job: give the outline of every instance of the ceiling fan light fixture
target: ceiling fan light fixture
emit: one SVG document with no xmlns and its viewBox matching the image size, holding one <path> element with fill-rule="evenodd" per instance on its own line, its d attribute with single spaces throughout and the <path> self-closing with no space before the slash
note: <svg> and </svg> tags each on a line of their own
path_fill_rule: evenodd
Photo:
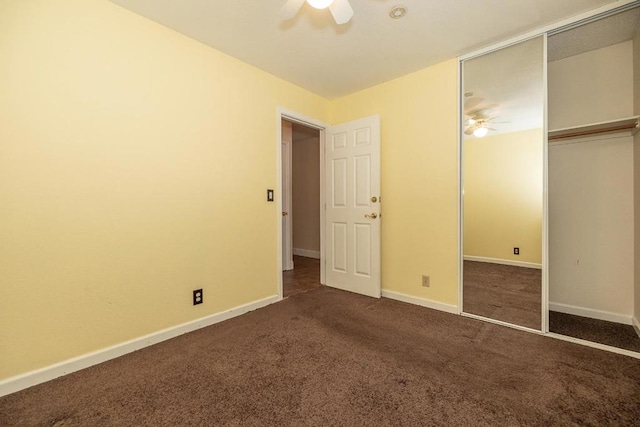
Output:
<svg viewBox="0 0 640 427">
<path fill-rule="evenodd" d="M 308 4 L 317 9 L 324 9 L 328 7 L 332 4 L 334 0 L 306 0 Z"/>
<path fill-rule="evenodd" d="M 485 127 L 484 126 L 480 126 L 473 131 L 473 135 L 478 138 L 480 138 L 485 137 L 488 133 L 489 130 Z"/>
</svg>

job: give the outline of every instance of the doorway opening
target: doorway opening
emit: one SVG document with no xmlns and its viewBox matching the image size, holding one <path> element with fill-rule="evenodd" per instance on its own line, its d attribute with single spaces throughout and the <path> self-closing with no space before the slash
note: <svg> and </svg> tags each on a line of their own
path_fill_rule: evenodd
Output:
<svg viewBox="0 0 640 427">
<path fill-rule="evenodd" d="M 282 228 L 283 254 L 283 298 L 305 292 L 320 286 L 320 261 L 321 257 L 320 244 L 321 229 L 320 190 L 321 173 L 320 164 L 320 130 L 282 118 L 282 184 L 283 224 Z"/>
<path fill-rule="evenodd" d="M 277 214 L 282 217 L 279 222 L 278 241 L 279 266 L 281 273 L 279 277 L 279 296 L 284 298 L 313 289 L 324 283 L 324 212 L 322 208 L 324 204 L 324 133 L 327 125 L 317 120 L 292 112 L 278 109 L 278 178 L 280 210 Z"/>
</svg>

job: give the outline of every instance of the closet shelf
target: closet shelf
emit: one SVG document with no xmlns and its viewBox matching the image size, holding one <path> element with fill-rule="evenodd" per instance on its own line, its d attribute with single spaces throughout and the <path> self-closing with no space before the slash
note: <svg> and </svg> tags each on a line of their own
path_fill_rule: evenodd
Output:
<svg viewBox="0 0 640 427">
<path fill-rule="evenodd" d="M 582 137 L 616 132 L 629 131 L 631 136 L 640 130 L 640 116 L 635 116 L 633 117 L 592 124 L 554 130 L 549 131 L 548 136 L 548 141 L 554 141 L 564 139 Z"/>
</svg>

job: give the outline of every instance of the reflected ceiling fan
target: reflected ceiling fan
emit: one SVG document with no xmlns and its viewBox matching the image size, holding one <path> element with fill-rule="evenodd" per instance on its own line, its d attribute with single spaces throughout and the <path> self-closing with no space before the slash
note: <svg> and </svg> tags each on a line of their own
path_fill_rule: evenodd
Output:
<svg viewBox="0 0 640 427">
<path fill-rule="evenodd" d="M 499 117 L 490 117 L 488 114 L 489 108 L 482 108 L 471 111 L 465 113 L 469 118 L 465 120 L 465 135 L 473 135 L 478 138 L 481 138 L 487 135 L 489 131 L 496 131 L 498 130 L 489 126 L 499 123 L 507 123 L 505 122 L 494 122 Z"/>
<path fill-rule="evenodd" d="M 353 10 L 348 0 L 287 0 L 280 12 L 280 16 L 285 20 L 292 19 L 299 11 L 305 2 L 317 9 L 329 9 L 336 23 L 340 25 L 349 22 L 353 15 Z"/>
</svg>

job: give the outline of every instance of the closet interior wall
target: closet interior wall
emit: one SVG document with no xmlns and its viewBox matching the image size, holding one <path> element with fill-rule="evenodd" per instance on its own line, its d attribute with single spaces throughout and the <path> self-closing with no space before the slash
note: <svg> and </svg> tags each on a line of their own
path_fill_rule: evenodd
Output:
<svg viewBox="0 0 640 427">
<path fill-rule="evenodd" d="M 640 196 L 640 160 L 638 135 L 626 130 L 550 141 L 548 153 L 549 197 L 549 310 L 629 324 L 638 319 L 640 308 L 640 271 L 635 258 L 640 252 L 640 211 L 638 203 Z M 597 123 L 627 119 L 639 113 L 638 86 L 639 76 L 638 63 L 640 42 L 636 33 L 635 39 L 571 56 L 551 60 L 548 64 L 548 127 L 551 132 L 555 129 L 577 129 Z M 554 37 L 549 37 L 549 45 L 554 44 Z"/>
</svg>

